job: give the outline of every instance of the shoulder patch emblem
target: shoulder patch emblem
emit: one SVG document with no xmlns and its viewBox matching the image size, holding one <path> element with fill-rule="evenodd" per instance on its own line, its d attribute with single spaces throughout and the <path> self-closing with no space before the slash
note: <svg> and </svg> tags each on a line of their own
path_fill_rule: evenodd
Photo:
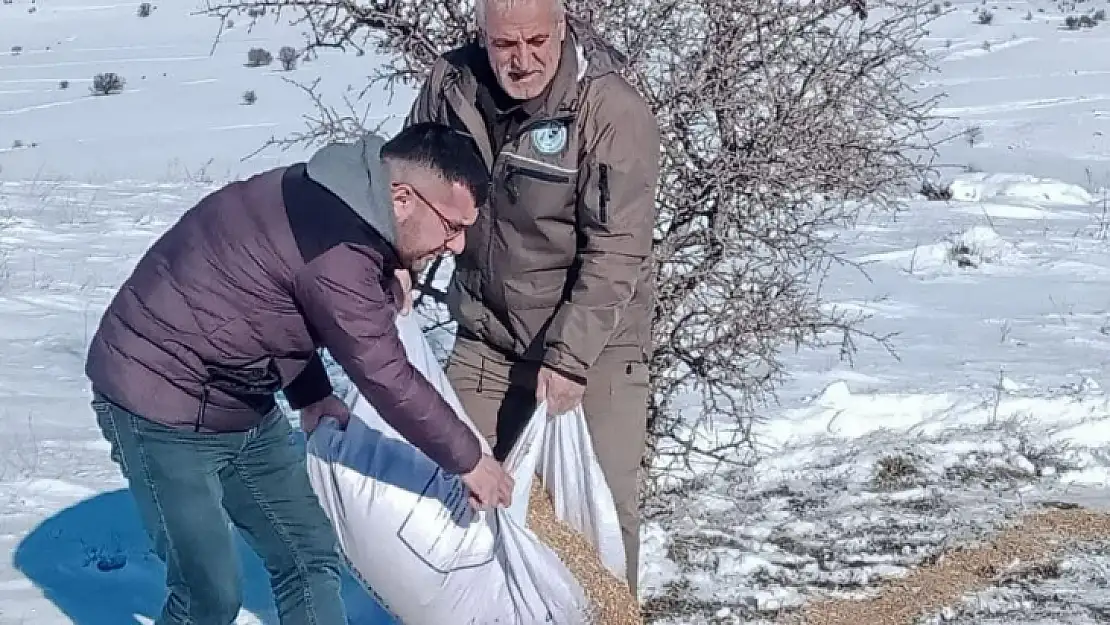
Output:
<svg viewBox="0 0 1110 625">
<path fill-rule="evenodd" d="M 546 122 L 536 127 L 530 131 L 531 138 L 534 148 L 540 153 L 546 155 L 552 155 L 562 152 L 565 148 L 567 144 L 567 137 L 568 131 L 566 125 L 560 122 Z"/>
</svg>

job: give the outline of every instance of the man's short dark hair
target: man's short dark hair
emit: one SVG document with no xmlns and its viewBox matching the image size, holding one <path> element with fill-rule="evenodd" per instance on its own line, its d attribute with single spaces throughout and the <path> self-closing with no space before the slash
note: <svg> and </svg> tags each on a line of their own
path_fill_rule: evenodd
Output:
<svg viewBox="0 0 1110 625">
<path fill-rule="evenodd" d="M 405 128 L 383 145 L 380 152 L 382 157 L 424 166 L 436 172 L 450 183 L 462 183 L 471 193 L 476 206 L 485 205 L 489 194 L 490 175 L 476 142 L 470 135 L 456 130 L 449 126 L 432 122 L 421 122 Z"/>
</svg>

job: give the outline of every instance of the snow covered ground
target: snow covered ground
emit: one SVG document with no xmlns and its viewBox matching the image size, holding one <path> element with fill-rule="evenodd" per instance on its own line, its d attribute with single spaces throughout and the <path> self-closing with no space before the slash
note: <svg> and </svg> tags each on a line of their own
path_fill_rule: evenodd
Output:
<svg viewBox="0 0 1110 625">
<path fill-rule="evenodd" d="M 668 623 L 746 623 L 830 590 L 866 590 L 927 560 L 953 540 L 983 533 L 1037 499 L 1067 499 L 1110 509 L 1110 397 L 1105 394 L 1110 353 L 1110 146 L 1110 22 L 1067 31 L 1064 20 L 1110 6 L 1093 1 L 1062 5 L 1046 2 L 953 2 L 927 39 L 943 71 L 921 77 L 922 87 L 947 92 L 944 108 L 955 129 L 976 128 L 946 151 L 953 201 L 916 200 L 898 219 L 876 218 L 839 237 L 843 254 L 863 264 L 869 279 L 850 267 L 837 270 L 828 292 L 831 304 L 870 312 L 873 333 L 891 333 L 899 359 L 865 341 L 851 368 L 830 353 L 805 352 L 789 357 L 791 378 L 758 431 L 764 458 L 752 473 L 706 476 L 680 498 L 682 514 L 654 517 L 644 534 L 644 597 L 654 609 L 668 608 Z M 371 70 L 374 58 L 324 54 L 286 74 L 278 66 L 244 67 L 248 48 L 296 45 L 299 31 L 263 20 L 252 30 L 238 23 L 212 52 L 217 23 L 192 15 L 194 0 L 159 1 L 149 18 L 136 16 L 137 4 L 68 0 L 16 0 L 0 6 L 0 449 L 0 546 L 12 556 L 0 562 L 0 623 L 147 623 L 160 603 L 161 577 L 92 419 L 82 367 L 85 346 L 101 310 L 142 250 L 197 197 L 224 180 L 304 155 L 271 151 L 243 162 L 265 139 L 301 129 L 309 100 L 281 78 L 319 78 L 332 100 Z M 990 591 L 951 610 L 959 623 L 1094 623 L 1109 607 L 1106 552 L 1076 552 L 1051 576 Z M 249 577 L 246 610 L 271 623 L 268 589 L 258 562 L 244 550 Z M 115 71 L 128 80 L 123 93 L 98 97 L 87 95 L 91 77 Z M 351 589 L 356 622 L 379 623 L 370 601 Z M 404 111 L 409 93 L 370 114 L 374 117 Z M 243 104 L 245 90 L 255 90 L 257 103 Z M 989 24 L 980 23 L 979 10 L 993 13 Z"/>
<path fill-rule="evenodd" d="M 679 518 L 667 517 L 648 533 L 652 567 L 647 581 L 665 597 L 677 593 L 702 599 L 690 610 L 728 609 L 747 618 L 767 617 L 822 590 L 863 590 L 934 555 L 952 539 L 977 536 L 1038 499 L 1078 501 L 1101 508 L 1110 507 L 1110 398 L 1103 392 L 1110 355 L 1110 251 L 1100 207 L 1079 188 L 1020 176 L 972 174 L 959 176 L 953 188 L 981 195 L 972 201 L 918 202 L 898 221 L 876 221 L 846 236 L 844 245 L 865 267 L 871 282 L 845 268 L 834 298 L 836 305 L 857 307 L 875 315 L 868 327 L 881 334 L 894 331 L 898 362 L 882 348 L 864 343 L 854 369 L 840 364 L 835 354 L 803 353 L 792 359 L 794 378 L 784 391 L 783 410 L 769 414 L 758 432 L 766 457 L 753 471 L 706 478 Z M 1037 623 L 1088 622 L 1044 620 Z"/>
</svg>

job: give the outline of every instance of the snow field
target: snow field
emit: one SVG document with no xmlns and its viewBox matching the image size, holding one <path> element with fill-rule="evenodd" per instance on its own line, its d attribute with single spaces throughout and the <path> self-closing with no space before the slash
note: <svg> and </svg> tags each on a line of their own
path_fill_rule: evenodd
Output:
<svg viewBox="0 0 1110 625">
<path fill-rule="evenodd" d="M 1110 370 L 1110 145 L 1108 23 L 1067 31 L 1064 19 L 1104 8 L 1091 2 L 951 2 L 927 41 L 942 71 L 919 78 L 922 89 L 947 92 L 940 113 L 952 116 L 951 132 L 977 129 L 944 149 L 946 202 L 916 198 L 898 218 L 873 217 L 837 238 L 840 251 L 863 269 L 837 268 L 826 291 L 829 305 L 869 313 L 868 331 L 891 337 L 897 360 L 881 346 L 862 341 L 853 368 L 821 349 L 790 355 L 790 378 L 756 430 L 761 460 L 751 469 L 700 475 L 672 498 L 676 512 L 650 514 L 643 539 L 643 599 L 661 623 L 770 623 L 783 610 L 830 592 L 864 593 L 937 555 L 955 540 L 983 535 L 1040 499 L 1067 500 L 1105 510 L 1110 456 L 1106 370 Z M 161 600 L 160 565 L 152 558 L 93 419 L 82 369 L 85 346 L 100 312 L 142 251 L 183 209 L 221 181 L 302 157 L 304 152 L 271 150 L 244 162 L 267 138 L 301 130 L 310 101 L 282 78 L 321 82 L 335 104 L 349 82 L 357 85 L 379 59 L 325 53 L 292 71 L 244 67 L 248 48 L 298 45 L 298 31 L 264 18 L 251 30 L 242 17 L 213 51 L 216 22 L 189 14 L 200 6 L 179 0 L 159 2 L 149 18 L 136 17 L 137 4 L 39 0 L 0 5 L 0 432 L 0 543 L 12 556 L 0 566 L 0 623 L 149 623 Z M 1073 551 L 1052 570 L 986 590 L 936 617 L 958 623 L 1087 623 L 1107 610 L 1105 549 Z M 275 622 L 260 564 L 244 550 L 247 583 L 243 623 Z M 91 77 L 116 71 L 128 80 L 123 93 L 97 97 L 87 95 Z M 355 623 L 384 623 L 366 597 L 350 590 Z M 405 111 L 410 93 L 369 112 L 374 120 Z M 254 105 L 241 104 L 248 88 L 259 96 Z M 992 11 L 990 24 L 978 23 L 981 9 Z"/>
</svg>

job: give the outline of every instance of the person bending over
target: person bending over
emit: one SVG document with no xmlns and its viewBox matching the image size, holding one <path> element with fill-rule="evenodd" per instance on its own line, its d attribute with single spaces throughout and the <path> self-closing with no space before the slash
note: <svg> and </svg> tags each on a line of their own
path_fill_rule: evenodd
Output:
<svg viewBox="0 0 1110 625">
<path fill-rule="evenodd" d="M 333 391 L 317 349 L 325 346 L 384 419 L 446 472 L 460 475 L 477 507 L 509 505 L 513 483 L 497 461 L 482 452 L 478 438 L 407 358 L 394 324 L 404 295 L 398 276 L 440 254 L 462 251 L 467 228 L 486 199 L 488 176 L 476 145 L 467 135 L 431 122 L 408 127 L 388 141 L 371 134 L 354 143 L 324 146 L 307 161 L 277 168 L 229 184 L 202 199 L 152 245 L 113 297 L 91 342 L 85 369 L 93 390 L 92 407 L 114 460 L 121 468 L 158 554 L 165 562 L 168 593 L 156 624 L 231 624 L 242 607 L 232 523 L 241 529 L 266 564 L 281 622 L 347 625 L 340 593 L 340 557 L 337 537 L 308 480 L 303 453 L 293 444 L 291 426 L 274 398 L 282 390 L 309 435 L 324 415 L 346 424 L 350 412 Z"/>
</svg>

